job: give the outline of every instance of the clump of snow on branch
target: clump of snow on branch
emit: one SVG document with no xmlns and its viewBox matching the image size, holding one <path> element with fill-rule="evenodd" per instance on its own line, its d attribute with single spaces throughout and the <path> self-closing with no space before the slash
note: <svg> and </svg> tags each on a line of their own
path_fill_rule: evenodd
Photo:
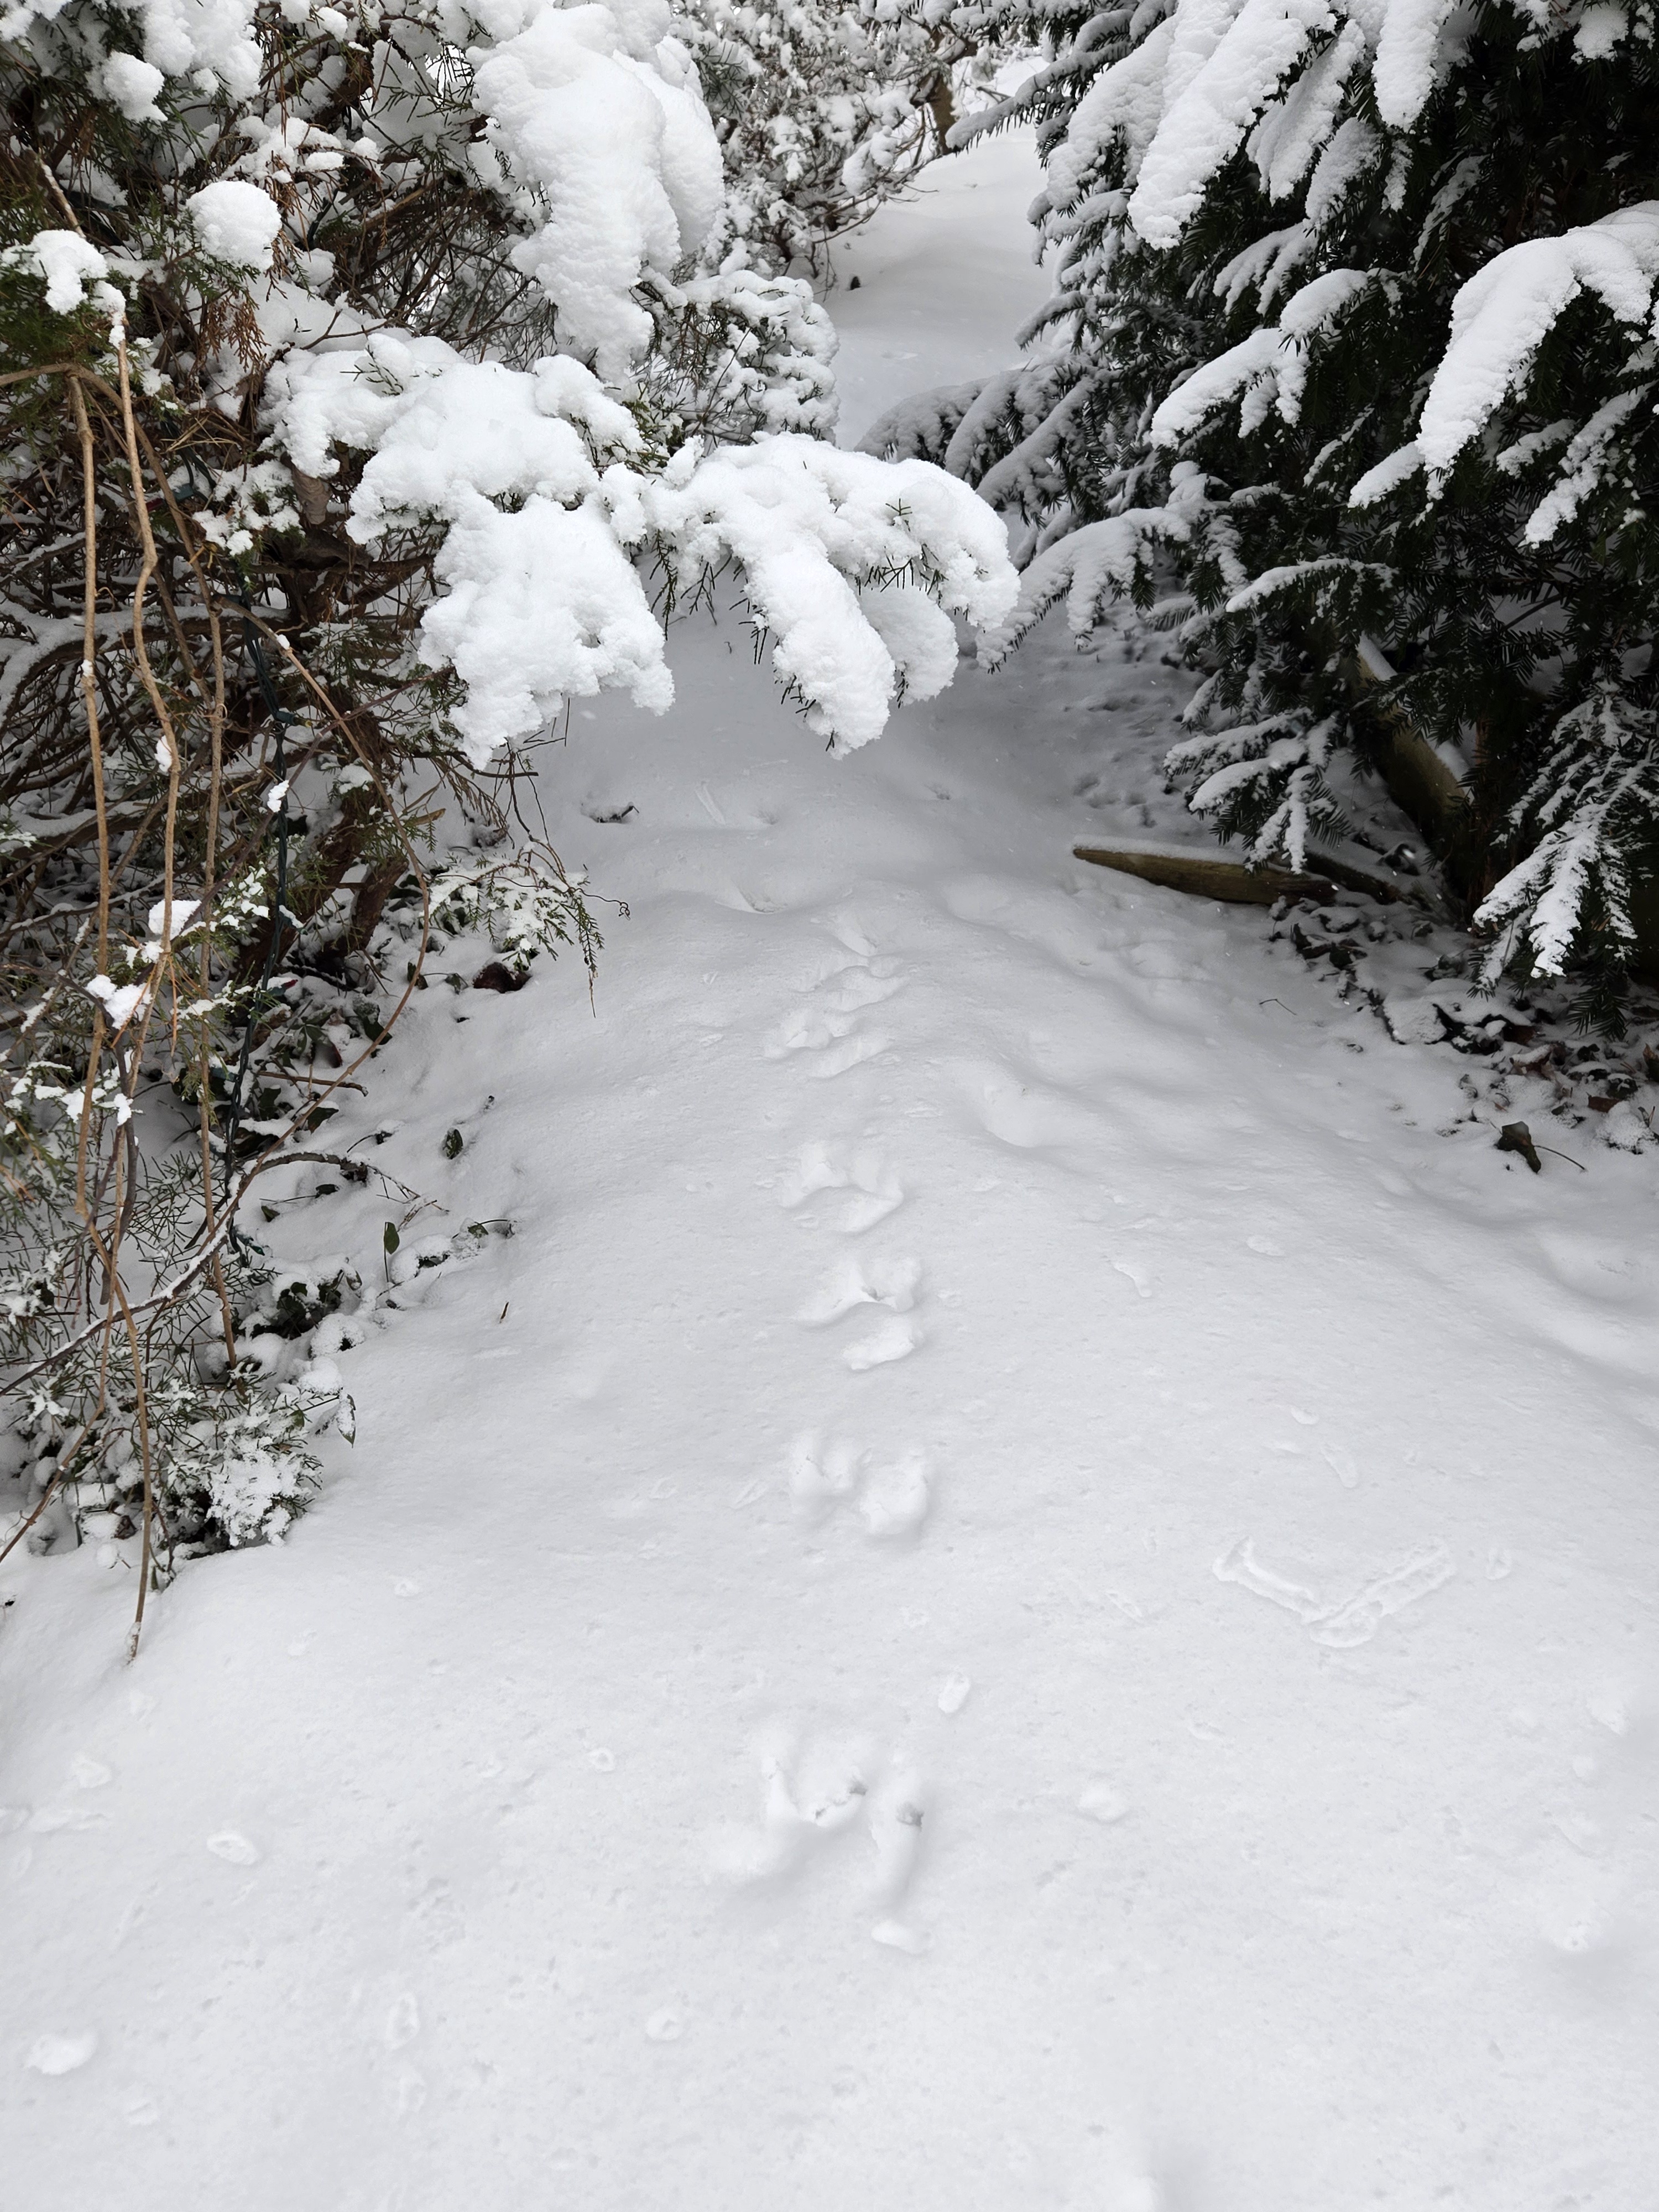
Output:
<svg viewBox="0 0 1659 2212">
<path fill-rule="evenodd" d="M 1201 366 L 1162 404 L 1153 416 L 1151 433 L 1154 444 L 1174 447 L 1212 412 L 1243 391 L 1242 427 L 1248 432 L 1273 406 L 1287 423 L 1297 421 L 1307 375 L 1307 355 L 1312 341 L 1349 307 L 1371 281 L 1369 273 L 1351 269 L 1328 271 L 1300 289 L 1287 303 L 1275 328 L 1260 327 L 1240 344 Z"/>
<path fill-rule="evenodd" d="M 949 682 L 957 661 L 953 614 L 981 629 L 995 626 L 1012 607 L 1018 589 L 1000 519 L 972 492 L 940 470 L 918 459 L 889 463 L 802 437 L 775 437 L 695 458 L 688 448 L 658 482 L 641 484 L 641 536 L 657 544 L 676 574 L 687 579 L 729 560 L 738 571 L 757 622 L 775 635 L 774 668 L 806 702 L 808 724 L 844 752 L 878 737 L 900 690 L 932 697 Z"/>
<path fill-rule="evenodd" d="M 805 702 L 809 725 L 845 750 L 878 736 L 901 691 L 930 697 L 951 679 L 957 656 L 952 615 L 984 627 L 1000 620 L 1018 589 L 1000 520 L 962 483 L 923 462 L 884 463 L 800 435 L 767 436 L 740 448 L 686 445 L 660 475 L 647 470 L 637 423 L 590 372 L 567 358 L 543 359 L 526 373 L 463 360 L 441 342 L 379 336 L 362 350 L 307 357 L 274 377 L 273 431 L 298 468 L 319 477 L 337 469 L 333 444 L 371 451 L 350 501 L 349 534 L 368 544 L 396 524 L 434 520 L 448 526 L 436 568 L 447 590 L 422 618 L 422 647 L 434 664 L 453 665 L 469 689 L 455 724 L 478 763 L 544 725 L 566 699 L 617 686 L 659 713 L 673 699 L 662 632 L 632 556 L 654 555 L 683 589 L 723 565 L 736 568 L 757 624 L 774 636 L 773 665 Z"/>
<path fill-rule="evenodd" d="M 1659 273 L 1659 202 L 1647 201 L 1618 210 L 1598 222 L 1555 236 L 1527 240 L 1498 255 L 1461 289 L 1454 304 L 1449 342 L 1423 407 L 1418 444 L 1428 470 L 1441 475 L 1525 376 L 1551 328 L 1581 292 L 1592 292 L 1624 325 L 1639 327 L 1647 319 Z"/>
<path fill-rule="evenodd" d="M 699 246 L 720 204 L 721 161 L 688 53 L 671 32 L 671 15 L 663 0 L 632 0 L 616 10 L 592 0 L 571 9 L 505 2 L 489 12 L 505 21 L 521 15 L 524 27 L 473 58 L 473 94 L 485 125 L 480 161 L 495 162 L 504 183 L 546 209 L 544 221 L 511 249 L 513 263 L 557 301 L 566 341 L 608 377 L 622 374 L 653 335 L 649 313 L 632 291 L 647 270 L 666 274 Z"/>
<path fill-rule="evenodd" d="M 301 502 L 282 465 L 325 485 L 356 456 L 348 534 L 370 546 L 395 527 L 437 528 L 436 596 L 421 618 L 420 651 L 465 687 L 450 721 L 477 764 L 548 724 L 569 698 L 617 686 L 659 712 L 672 699 L 661 627 L 640 571 L 656 559 L 688 590 L 698 562 L 733 566 L 813 726 L 843 748 L 876 735 L 894 698 L 937 690 L 955 667 L 953 617 L 993 621 L 1014 592 L 1000 526 L 958 483 L 816 447 L 834 424 L 833 331 L 802 280 L 763 268 L 697 266 L 726 199 L 720 150 L 689 49 L 665 1 L 434 0 L 404 16 L 360 115 L 454 137 L 452 159 L 500 204 L 505 260 L 546 304 L 560 349 L 526 367 L 471 356 L 436 336 L 383 325 L 340 297 L 335 255 L 313 244 L 346 164 L 377 168 L 386 148 L 353 118 L 337 132 L 294 112 L 256 107 L 269 0 L 226 0 L 212 11 L 156 7 L 144 13 L 143 58 L 119 54 L 102 19 L 76 9 L 105 96 L 131 119 L 212 86 L 251 106 L 225 137 L 229 167 L 182 198 L 173 234 L 191 301 L 234 271 L 204 379 L 227 411 L 241 405 L 252 358 L 265 446 L 258 461 L 220 473 L 198 516 L 207 539 L 234 556 L 299 524 Z M 915 48 L 910 94 L 895 95 L 886 153 L 861 123 L 845 150 L 863 166 L 849 189 L 867 201 L 880 172 L 917 150 L 937 38 L 911 28 L 891 37 Z M 56 311 L 121 306 L 105 257 L 74 233 L 45 233 L 27 250 Z M 64 24 L 46 0 L 18 0 L 4 23 L 51 59 Z M 878 70 L 885 34 L 872 27 L 848 65 Z M 356 15 L 325 9 L 314 17 L 321 35 L 349 37 Z M 283 0 L 283 22 L 312 21 L 308 0 Z"/>
</svg>

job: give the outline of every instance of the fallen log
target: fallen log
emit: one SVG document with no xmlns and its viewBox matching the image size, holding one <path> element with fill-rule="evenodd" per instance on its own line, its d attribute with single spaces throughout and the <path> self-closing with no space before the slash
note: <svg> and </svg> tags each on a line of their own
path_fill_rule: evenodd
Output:
<svg viewBox="0 0 1659 2212">
<path fill-rule="evenodd" d="M 1238 862 L 1208 854 L 1079 846 L 1073 849 L 1077 859 L 1193 895 L 1224 902 L 1270 906 L 1282 898 L 1306 897 L 1325 903 L 1335 895 L 1334 880 L 1268 867 L 1249 868 Z"/>
<path fill-rule="evenodd" d="M 1369 696 L 1376 720 L 1377 766 L 1392 798 L 1442 856 L 1453 848 L 1468 817 L 1469 796 L 1458 774 L 1398 705 L 1381 690 L 1395 678 L 1395 670 L 1373 641 L 1362 636 L 1350 663 L 1356 693 Z"/>
<path fill-rule="evenodd" d="M 1132 845 L 1105 847 L 1079 845 L 1073 848 L 1075 858 L 1193 895 L 1224 902 L 1271 906 L 1282 898 L 1329 903 L 1340 887 L 1388 903 L 1405 900 L 1426 906 L 1428 899 L 1421 886 L 1407 884 L 1321 849 L 1310 854 L 1310 867 L 1299 872 L 1271 866 L 1249 866 L 1216 854 L 1179 848 Z"/>
</svg>

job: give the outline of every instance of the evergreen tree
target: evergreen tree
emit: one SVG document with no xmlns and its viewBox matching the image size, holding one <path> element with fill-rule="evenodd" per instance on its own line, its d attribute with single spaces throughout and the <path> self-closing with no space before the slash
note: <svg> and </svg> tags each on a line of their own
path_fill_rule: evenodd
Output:
<svg viewBox="0 0 1659 2212">
<path fill-rule="evenodd" d="M 1659 542 L 1651 520 L 1659 458 L 1653 313 L 1659 263 L 1659 143 L 1654 9 L 1584 0 L 1548 9 L 1504 0 L 1455 10 L 1432 0 L 1336 8 L 1289 0 L 1152 1 L 1131 9 L 1014 15 L 1045 43 L 1045 60 L 1023 90 L 969 127 L 1035 116 L 1047 174 L 1037 220 L 1057 255 L 1056 295 L 1030 333 L 1037 356 L 1023 371 L 879 425 L 871 447 L 944 459 L 1024 523 L 1022 628 L 1062 596 L 1080 633 L 1115 591 L 1153 605 L 1161 574 L 1180 586 L 1156 605 L 1205 674 L 1191 738 L 1171 756 L 1197 810 L 1258 858 L 1301 859 L 1309 837 L 1338 817 L 1328 772 L 1338 748 L 1384 759 L 1400 714 L 1438 749 L 1410 796 L 1500 967 L 1513 958 L 1550 975 L 1575 964 L 1607 982 L 1638 952 L 1638 904 L 1659 838 Z"/>
</svg>

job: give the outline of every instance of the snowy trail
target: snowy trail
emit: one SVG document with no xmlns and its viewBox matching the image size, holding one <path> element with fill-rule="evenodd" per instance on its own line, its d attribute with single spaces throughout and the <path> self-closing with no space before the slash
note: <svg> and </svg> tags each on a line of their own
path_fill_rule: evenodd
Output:
<svg viewBox="0 0 1659 2212">
<path fill-rule="evenodd" d="M 1032 257 L 1032 234 L 1023 219 L 1042 180 L 1029 132 L 1019 131 L 981 142 L 972 155 L 926 172 L 916 191 L 836 246 L 833 254 L 837 285 L 828 300 L 841 344 L 836 363 L 842 442 L 854 444 L 889 406 L 914 392 L 957 383 L 1011 366 L 1018 357 L 1013 334 L 1048 299 L 1052 286 Z"/>
<path fill-rule="evenodd" d="M 592 1017 L 572 969 L 513 999 L 431 990 L 395 1049 L 422 1073 L 381 1156 L 462 1220 L 509 1215 L 517 1232 L 463 1274 L 422 1279 L 383 1334 L 349 1355 L 360 1439 L 286 1546 L 192 1567 L 161 1603 L 136 1668 L 117 1663 L 127 1595 L 90 1556 L 20 1561 L 0 1641 L 7 1928 L 0 2196 L 10 2206 L 428 2208 L 916 2208 L 916 2212 L 1322 2212 L 1364 2202 L 1397 2212 L 1647 2212 L 1656 2165 L 1656 1571 L 1652 1158 L 1595 1153 L 1589 1175 L 1513 1173 L 1461 1109 L 1450 1054 L 1398 1045 L 1241 916 L 1073 863 L 1079 831 L 1145 828 L 1180 678 L 1111 639 L 1082 659 L 1053 638 L 834 763 L 775 702 L 739 635 L 690 629 L 677 657 L 683 703 L 665 726 L 607 708 L 546 772 L 554 840 L 632 912 L 611 927 Z M 353 1249 L 374 1249 L 382 1206 L 362 1199 Z"/>
</svg>

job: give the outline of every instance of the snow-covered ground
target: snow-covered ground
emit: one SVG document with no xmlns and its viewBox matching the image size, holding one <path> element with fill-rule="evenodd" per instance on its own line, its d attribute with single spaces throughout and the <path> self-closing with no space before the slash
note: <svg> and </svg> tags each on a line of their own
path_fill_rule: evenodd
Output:
<svg viewBox="0 0 1659 2212">
<path fill-rule="evenodd" d="M 1241 913 L 1077 864 L 1077 836 L 1172 827 L 1155 766 L 1183 680 L 1117 633 L 1082 658 L 1052 635 L 835 763 L 777 702 L 735 629 L 679 631 L 678 712 L 580 714 L 543 778 L 554 842 L 630 912 L 610 925 L 592 1012 L 569 963 L 514 997 L 425 993 L 353 1135 L 396 1117 L 375 1158 L 465 1221 L 514 1222 L 466 1270 L 428 1270 L 343 1364 L 359 1407 L 358 1442 L 285 1545 L 193 1565 L 155 1604 L 137 1664 L 120 1663 L 131 1577 L 81 1552 L 7 1562 L 1 1644 L 0 2200 L 9 2212 L 1650 2212 L 1659 2169 L 1659 1670 L 1656 1667 L 1655 1159 L 1570 1139 L 1535 1179 L 1468 1114 L 1450 1052 L 1406 1045 Z M 992 365 L 1041 285 L 1023 259 L 1030 155 L 1005 143 L 950 168 L 860 242 L 849 324 L 848 433 L 909 386 Z M 378 1257 L 384 1202 L 372 1192 L 290 1210 L 282 1234 Z"/>
<path fill-rule="evenodd" d="M 842 345 L 836 366 L 843 442 L 855 443 L 886 409 L 911 392 L 962 382 L 1012 366 L 1019 358 L 1013 335 L 1043 304 L 1052 287 L 1033 257 L 1034 234 L 1024 216 L 1041 188 L 1042 174 L 1029 132 L 1012 132 L 981 141 L 972 153 L 925 172 L 917 191 L 835 246 L 836 283 L 828 302 Z"/>
</svg>

